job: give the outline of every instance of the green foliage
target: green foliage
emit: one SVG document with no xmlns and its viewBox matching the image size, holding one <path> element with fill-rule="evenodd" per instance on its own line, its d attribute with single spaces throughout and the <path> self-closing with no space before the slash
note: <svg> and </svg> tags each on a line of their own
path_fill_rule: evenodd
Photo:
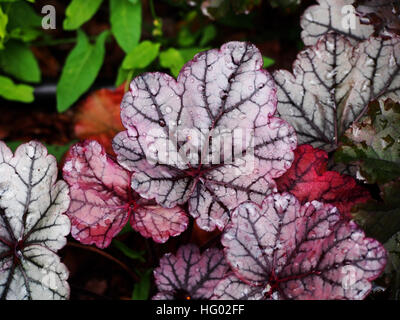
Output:
<svg viewBox="0 0 400 320">
<path fill-rule="evenodd" d="M 86 22 L 96 13 L 100 6 L 103 0 L 72 0 L 68 6 L 66 10 L 66 17 L 63 23 L 63 28 L 66 30 L 75 30 L 82 26 Z"/>
<path fill-rule="evenodd" d="M 145 260 L 143 256 L 145 252 L 143 251 L 135 251 L 126 246 L 123 242 L 119 241 L 114 239 L 112 242 L 114 246 L 115 247 L 119 250 L 127 257 L 131 259 L 140 261 L 141 262 L 145 262 Z"/>
<path fill-rule="evenodd" d="M 339 148 L 335 154 L 335 162 L 354 163 L 359 165 L 361 175 L 366 179 L 368 183 L 384 183 L 400 177 L 400 105 L 389 100 L 372 103 L 369 107 L 368 116 L 359 124 L 354 124 L 345 134 L 343 145 Z"/>
<path fill-rule="evenodd" d="M 26 42 L 29 42 L 34 40 L 42 34 L 41 25 L 41 18 L 34 10 L 31 5 L 30 5 L 24 1 L 18 1 L 9 5 L 8 12 L 9 21 L 7 26 L 9 38 L 16 39 Z"/>
<path fill-rule="evenodd" d="M 150 65 L 157 57 L 159 52 L 160 44 L 158 43 L 154 43 L 147 40 L 142 42 L 129 53 L 128 53 L 123 61 L 122 65 L 123 69 L 127 70 L 142 69 Z"/>
<path fill-rule="evenodd" d="M 35 57 L 27 45 L 21 42 L 13 40 L 7 41 L 7 46 L 2 50 L 0 52 L 0 68 L 6 73 L 14 77 L 19 80 L 27 82 L 32 82 L 36 83 L 40 81 L 41 75 L 38 63 Z"/>
<path fill-rule="evenodd" d="M 142 9 L 141 2 L 137 0 L 136 1 L 120 0 L 110 0 L 110 17 L 111 29 L 114 36 L 117 42 L 122 49 L 127 53 L 131 52 L 138 44 L 140 39 L 141 34 L 141 30 L 142 16 L 141 18 Z"/>
<path fill-rule="evenodd" d="M 6 99 L 11 100 L 18 101 L 26 103 L 32 102 L 34 100 L 33 91 L 34 91 L 33 87 L 23 84 L 15 84 L 10 78 L 6 77 L 0 75 L 0 96 Z"/>
<path fill-rule="evenodd" d="M 185 62 L 184 58 L 182 56 L 178 50 L 174 48 L 169 48 L 169 49 L 160 53 L 160 65 L 165 68 L 170 69 L 171 72 L 174 77 L 177 77 L 181 69 Z"/>
<path fill-rule="evenodd" d="M 171 74 L 175 77 L 177 77 L 183 65 L 193 58 L 195 54 L 207 50 L 203 48 L 186 48 L 182 49 L 170 48 L 160 53 L 159 57 L 161 66 L 170 70 Z"/>
<path fill-rule="evenodd" d="M 149 298 L 151 282 L 151 277 L 152 269 L 148 269 L 143 273 L 139 275 L 141 280 L 137 283 L 135 283 L 132 295 L 132 300 L 146 300 Z"/>
<path fill-rule="evenodd" d="M 263 67 L 266 68 L 267 68 L 275 64 L 275 60 L 271 58 L 264 56 L 263 57 Z"/>
<path fill-rule="evenodd" d="M 88 90 L 95 80 L 103 63 L 105 54 L 105 41 L 109 34 L 109 31 L 105 31 L 97 37 L 95 44 L 91 44 L 88 38 L 84 32 L 78 29 L 77 38 L 77 44 L 67 57 L 57 88 L 57 108 L 60 113 L 68 109 L 71 105 L 77 101 L 80 96 Z"/>
<path fill-rule="evenodd" d="M 3 11 L 1 7 L 0 8 L 0 49 L 4 48 L 3 47 L 3 42 L 6 35 L 6 28 L 8 21 L 8 17 Z"/>
</svg>

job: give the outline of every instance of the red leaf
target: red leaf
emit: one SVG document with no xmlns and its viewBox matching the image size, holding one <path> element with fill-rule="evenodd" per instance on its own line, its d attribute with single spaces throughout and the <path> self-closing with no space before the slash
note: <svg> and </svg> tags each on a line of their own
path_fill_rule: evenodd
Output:
<svg viewBox="0 0 400 320">
<path fill-rule="evenodd" d="M 386 252 L 382 245 L 374 239 L 366 238 L 363 232 L 354 222 L 341 219 L 336 207 L 315 201 L 302 206 L 293 195 L 286 193 L 268 196 L 260 206 L 250 202 L 243 203 L 232 213 L 232 220 L 226 229 L 222 240 L 227 260 L 237 277 L 243 281 L 245 285 L 238 285 L 239 281 L 232 276 L 220 282 L 215 291 L 215 298 L 225 299 L 229 298 L 244 299 L 256 298 L 277 299 L 364 299 L 371 289 L 371 281 L 379 276 L 386 264 Z"/>
<path fill-rule="evenodd" d="M 120 131 L 124 129 L 120 117 L 120 106 L 124 93 L 124 84 L 115 90 L 101 89 L 94 92 L 90 95 L 79 105 L 74 121 L 75 122 L 74 129 L 75 134 L 78 139 L 91 139 L 96 140 L 103 145 L 108 153 L 113 154 L 111 143 L 114 136 Z"/>
<path fill-rule="evenodd" d="M 295 159 L 291 168 L 282 176 L 276 180 L 279 192 L 289 192 L 296 196 L 299 201 L 303 204 L 315 200 L 334 205 L 345 216 L 351 218 L 350 209 L 356 204 L 368 201 L 371 197 L 367 190 L 356 183 L 355 179 L 350 176 L 340 174 L 334 171 L 327 171 L 328 154 L 323 150 L 315 149 L 309 145 L 301 145 L 295 151 Z"/>
<path fill-rule="evenodd" d="M 191 244 L 180 247 L 175 256 L 169 253 L 163 256 L 160 261 L 160 266 L 154 272 L 155 282 L 160 292 L 152 298 L 156 300 L 167 299 L 184 299 L 188 300 L 193 299 L 209 299 L 213 294 L 214 289 L 217 284 L 224 276 L 228 269 L 223 253 L 216 248 L 208 249 L 201 254 L 199 248 L 194 245 Z"/>
<path fill-rule="evenodd" d="M 114 236 L 118 234 L 127 222 L 131 214 L 131 226 L 145 237 L 152 237 L 155 242 L 166 242 L 169 237 L 178 235 L 186 229 L 188 223 L 188 219 L 184 211 L 178 207 L 166 209 L 156 205 L 151 201 L 142 199 L 130 188 L 131 173 L 121 167 L 107 155 L 103 147 L 97 141 L 87 141 L 73 145 L 68 154 L 63 170 L 64 178 L 70 186 L 71 204 L 67 213 L 72 223 L 72 236 L 81 242 L 87 244 L 94 244 L 101 248 L 107 247 Z"/>
</svg>

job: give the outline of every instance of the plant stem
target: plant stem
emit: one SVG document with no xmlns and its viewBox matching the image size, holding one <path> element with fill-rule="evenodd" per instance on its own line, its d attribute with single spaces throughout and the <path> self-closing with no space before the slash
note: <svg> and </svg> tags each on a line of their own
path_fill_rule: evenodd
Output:
<svg viewBox="0 0 400 320">
<path fill-rule="evenodd" d="M 73 242 L 69 242 L 68 241 L 67 246 L 79 248 L 85 250 L 91 251 L 101 255 L 107 259 L 108 259 L 116 263 L 123 269 L 128 273 L 135 282 L 139 282 L 140 280 L 132 270 L 125 264 L 111 255 L 99 249 L 94 247 L 88 246 Z"/>
</svg>

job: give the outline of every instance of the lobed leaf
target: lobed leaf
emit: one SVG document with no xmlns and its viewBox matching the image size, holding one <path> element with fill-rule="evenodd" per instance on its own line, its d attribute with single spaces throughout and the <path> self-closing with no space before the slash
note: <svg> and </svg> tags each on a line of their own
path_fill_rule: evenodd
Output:
<svg viewBox="0 0 400 320">
<path fill-rule="evenodd" d="M 356 13 L 355 4 L 356 0 L 318 0 L 318 4 L 309 7 L 304 13 L 301 19 L 300 23 L 303 30 L 301 36 L 304 44 L 308 46 L 316 44 L 320 38 L 328 33 L 333 32 L 345 36 L 354 44 L 360 41 L 366 40 L 374 33 L 374 29 L 372 25 L 362 23 L 360 18 Z"/>
<path fill-rule="evenodd" d="M 319 39 L 315 46 L 307 48 L 299 54 L 293 68 L 293 74 L 287 71 L 281 70 L 275 72 L 273 76 L 278 86 L 278 112 L 283 118 L 293 125 L 296 130 L 300 144 L 309 144 L 329 150 L 336 148 L 338 139 L 353 122 L 359 120 L 366 111 L 370 102 L 384 96 L 397 100 L 400 92 L 400 37 L 393 35 L 384 38 L 372 37 L 354 47 L 346 38 L 337 34 L 331 33 L 325 35 Z"/>
<path fill-rule="evenodd" d="M 155 282 L 159 292 L 152 298 L 156 300 L 173 299 L 177 300 L 204 299 L 208 299 L 212 296 L 214 288 L 217 284 L 224 276 L 228 269 L 223 253 L 219 250 L 214 248 L 208 249 L 201 254 L 197 246 L 191 244 L 180 247 L 175 256 L 169 253 L 164 255 L 160 261 L 160 266 L 154 270 Z"/>
<path fill-rule="evenodd" d="M 268 196 L 260 206 L 249 202 L 241 204 L 233 213 L 231 223 L 226 229 L 221 242 L 225 248 L 226 259 L 237 277 L 249 286 L 237 286 L 238 280 L 232 278 L 221 282 L 215 290 L 217 297 L 224 299 L 231 298 L 250 298 L 250 289 L 254 287 L 261 289 L 252 291 L 252 298 L 280 299 L 363 299 L 371 289 L 371 281 L 379 276 L 386 264 L 386 251 L 378 241 L 366 237 L 362 231 L 354 222 L 341 219 L 336 207 L 315 201 L 301 206 L 297 199 L 292 195 L 286 193 Z"/>
<path fill-rule="evenodd" d="M 159 73 L 148 73 L 134 79 L 121 104 L 121 118 L 126 130 L 115 137 L 113 145 L 120 164 L 135 173 L 132 178 L 132 188 L 145 198 L 154 200 L 166 208 L 189 202 L 189 211 L 203 230 L 212 231 L 217 227 L 222 230 L 229 219 L 229 211 L 245 200 L 260 201 L 275 188 L 274 178 L 281 176 L 291 165 L 296 139 L 293 129 L 285 122 L 273 116 L 276 102 L 275 88 L 271 77 L 262 67 L 262 57 L 256 47 L 248 43 L 231 42 L 222 46 L 220 50 L 211 50 L 198 54 L 182 68 L 177 81 L 168 75 Z"/>
<path fill-rule="evenodd" d="M 67 268 L 61 263 L 56 251 L 62 248 L 66 242 L 66 237 L 70 231 L 70 224 L 67 216 L 62 215 L 68 208 L 70 202 L 67 185 L 62 181 L 56 181 L 58 172 L 55 158 L 47 154 L 46 148 L 38 142 L 29 142 L 18 147 L 14 155 L 2 141 L 0 147 L 0 299 L 69 299 L 69 287 L 67 282 L 68 274 Z"/>
<path fill-rule="evenodd" d="M 178 235 L 186 229 L 188 223 L 188 219 L 184 211 L 179 207 L 167 209 L 161 208 L 153 203 L 139 198 L 130 188 L 131 173 L 121 167 L 107 155 L 103 147 L 97 141 L 86 141 L 74 145 L 70 150 L 63 168 L 63 174 L 64 178 L 70 186 L 71 204 L 67 213 L 71 221 L 72 227 L 72 236 L 84 244 L 94 244 L 101 248 L 107 247 L 111 242 L 112 238 L 116 236 L 130 219 L 133 228 L 139 232 L 145 237 L 152 237 L 154 241 L 161 242 L 167 241 L 169 237 Z"/>
</svg>

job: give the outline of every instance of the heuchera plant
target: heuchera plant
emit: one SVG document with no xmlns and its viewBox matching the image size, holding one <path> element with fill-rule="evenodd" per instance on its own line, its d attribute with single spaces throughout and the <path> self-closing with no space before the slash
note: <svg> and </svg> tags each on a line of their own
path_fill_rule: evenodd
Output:
<svg viewBox="0 0 400 320">
<path fill-rule="evenodd" d="M 215 286 L 223 279 L 229 268 L 226 262 L 222 251 L 215 248 L 207 249 L 202 254 L 197 246 L 191 244 L 180 247 L 175 256 L 170 253 L 163 256 L 160 261 L 160 266 L 154 272 L 155 282 L 159 291 L 153 298 L 156 300 L 168 300 L 173 299 L 178 300 L 203 299 L 210 299 L 213 294 Z"/>
<path fill-rule="evenodd" d="M 315 200 L 322 202 L 331 204 L 337 208 L 344 217 L 351 218 L 350 212 L 353 206 L 359 203 L 364 203 L 371 199 L 370 192 L 356 183 L 355 179 L 350 176 L 327 170 L 328 160 L 328 155 L 324 150 L 315 149 L 309 145 L 301 145 L 295 151 L 295 159 L 291 168 L 281 177 L 276 180 L 279 192 L 289 192 L 296 196 L 301 204 Z"/>
<path fill-rule="evenodd" d="M 189 202 L 189 212 L 203 230 L 211 231 L 217 227 L 222 230 L 229 219 L 229 211 L 245 200 L 259 202 L 276 187 L 273 179 L 282 175 L 291 165 L 296 142 L 294 130 L 284 121 L 273 116 L 276 108 L 276 89 L 269 73 L 262 69 L 262 56 L 256 47 L 247 43 L 231 42 L 224 45 L 218 50 L 210 50 L 199 54 L 182 68 L 177 81 L 168 75 L 160 73 L 146 73 L 134 79 L 130 86 L 130 91 L 125 94 L 121 107 L 121 118 L 126 130 L 115 137 L 113 145 L 119 164 L 136 173 L 132 177 L 132 188 L 144 198 L 153 199 L 161 205 L 168 208 Z"/>
<path fill-rule="evenodd" d="M 64 178 L 70 186 L 71 204 L 67 212 L 72 224 L 72 229 L 71 233 L 74 238 L 85 244 L 94 244 L 101 248 L 107 247 L 111 242 L 112 238 L 122 230 L 126 223 L 130 220 L 131 226 L 145 237 L 152 237 L 155 242 L 166 242 L 169 237 L 178 235 L 186 229 L 188 223 L 188 219 L 185 213 L 180 207 L 164 208 L 157 205 L 153 201 L 140 198 L 130 187 L 131 173 L 120 166 L 109 156 L 98 142 L 89 140 L 82 143 L 75 144 L 70 150 L 67 156 L 63 171 Z"/>
<path fill-rule="evenodd" d="M 55 252 L 65 246 L 66 238 L 70 231 L 70 223 L 68 217 L 63 214 L 68 208 L 70 200 L 66 183 L 62 181 L 56 181 L 58 172 L 56 160 L 52 155 L 48 155 L 45 147 L 38 142 L 31 142 L 21 145 L 13 155 L 11 151 L 4 143 L 0 141 L 0 299 L 69 299 L 69 287 L 67 281 L 68 271 Z"/>
<path fill-rule="evenodd" d="M 321 147 L 329 152 L 337 148 L 339 138 L 351 124 L 361 119 L 368 109 L 368 104 L 372 101 L 386 96 L 398 101 L 400 92 L 400 37 L 394 34 L 384 37 L 372 37 L 353 46 L 351 42 L 345 37 L 336 33 L 327 33 L 317 40 L 316 44 L 299 53 L 293 67 L 293 74 L 284 70 L 276 71 L 273 75 L 278 88 L 278 113 L 294 127 L 298 136 L 299 144 L 311 144 L 315 147 Z"/>
<path fill-rule="evenodd" d="M 226 258 L 234 273 L 222 280 L 215 289 L 215 299 L 363 299 L 371 289 L 371 281 L 378 277 L 385 267 L 386 259 L 386 251 L 378 241 L 365 237 L 363 232 L 354 222 L 341 219 L 340 214 L 335 207 L 315 201 L 302 206 L 294 196 L 285 193 L 268 196 L 263 202 L 261 206 L 248 202 L 242 204 L 233 212 L 231 222 L 227 227 L 222 239 Z"/>
</svg>

